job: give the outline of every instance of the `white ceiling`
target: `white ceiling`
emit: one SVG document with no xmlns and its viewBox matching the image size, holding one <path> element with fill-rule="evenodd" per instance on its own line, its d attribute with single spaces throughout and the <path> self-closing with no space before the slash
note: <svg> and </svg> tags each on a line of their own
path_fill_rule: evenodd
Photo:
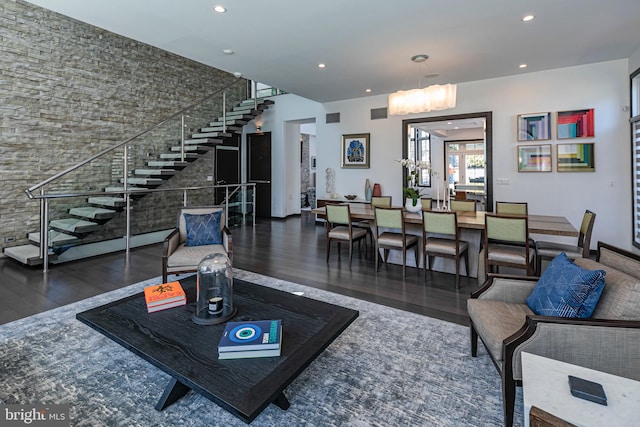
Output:
<svg viewBox="0 0 640 427">
<path fill-rule="evenodd" d="M 240 72 L 246 77 L 319 102 L 326 102 L 394 92 L 439 83 L 459 83 L 630 57 L 640 46 L 640 0 L 402 0 L 387 4 L 370 0 L 276 0 L 30 0 L 30 2 L 114 32 L 229 72 Z M 422 65 L 411 63 L 411 56 L 424 53 L 431 57 Z M 222 4 L 228 9 L 226 14 L 212 12 L 213 4 Z M 534 14 L 537 18 L 527 24 L 520 21 L 525 14 Z M 440 77 L 427 79 L 419 77 L 429 73 L 438 73 Z M 224 55 L 223 49 L 232 49 L 236 54 Z M 316 67 L 321 61 L 327 65 L 323 70 Z M 520 63 L 528 63 L 528 68 L 518 69 Z"/>
</svg>

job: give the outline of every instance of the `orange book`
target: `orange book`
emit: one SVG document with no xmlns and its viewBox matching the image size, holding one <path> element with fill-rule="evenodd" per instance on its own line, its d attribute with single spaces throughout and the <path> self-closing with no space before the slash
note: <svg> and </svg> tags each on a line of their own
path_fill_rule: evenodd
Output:
<svg viewBox="0 0 640 427">
<path fill-rule="evenodd" d="M 183 289 L 178 281 L 149 286 L 144 288 L 145 301 L 149 312 L 156 311 L 161 309 L 173 307 L 186 304 L 186 296 Z"/>
</svg>

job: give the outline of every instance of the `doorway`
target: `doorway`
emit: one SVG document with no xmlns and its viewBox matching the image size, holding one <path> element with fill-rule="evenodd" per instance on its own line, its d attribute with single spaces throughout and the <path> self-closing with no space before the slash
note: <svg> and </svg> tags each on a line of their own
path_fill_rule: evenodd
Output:
<svg viewBox="0 0 640 427">
<path fill-rule="evenodd" d="M 481 112 L 476 113 L 411 119 L 403 120 L 403 131 L 402 148 L 403 158 L 409 158 L 417 153 L 428 157 L 417 160 L 428 160 L 433 170 L 445 178 L 452 191 L 465 191 L 478 197 L 485 211 L 492 211 L 493 201 L 492 168 L 492 112 Z M 416 135 L 428 136 L 429 144 L 421 143 L 422 150 L 412 149 L 420 139 Z M 431 187 L 432 184 L 428 178 L 421 182 L 422 187 Z M 406 169 L 403 168 L 403 183 L 406 182 Z"/>
<path fill-rule="evenodd" d="M 255 213 L 257 217 L 266 218 L 271 218 L 271 195 L 272 191 L 271 184 L 272 179 L 271 154 L 271 132 L 247 134 L 247 160 L 248 164 L 247 171 L 247 182 L 256 184 L 256 202 Z"/>
</svg>

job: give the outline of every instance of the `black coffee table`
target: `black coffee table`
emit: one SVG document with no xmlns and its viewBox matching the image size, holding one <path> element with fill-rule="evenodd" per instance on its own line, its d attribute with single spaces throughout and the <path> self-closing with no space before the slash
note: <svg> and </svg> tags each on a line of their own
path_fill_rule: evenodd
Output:
<svg viewBox="0 0 640 427">
<path fill-rule="evenodd" d="M 218 360 L 217 345 L 226 324 L 202 326 L 191 321 L 196 296 L 195 275 L 180 281 L 187 295 L 188 305 L 148 314 L 142 293 L 76 314 L 76 318 L 169 374 L 172 378 L 156 406 L 157 411 L 163 409 L 183 396 L 191 389 L 250 424 L 271 402 L 283 409 L 290 407 L 284 392 L 285 388 L 336 338 L 358 317 L 358 311 L 235 279 L 234 284 L 234 302 L 239 314 L 231 321 L 282 319 L 283 330 L 282 353 L 280 357 L 226 360 Z"/>
</svg>

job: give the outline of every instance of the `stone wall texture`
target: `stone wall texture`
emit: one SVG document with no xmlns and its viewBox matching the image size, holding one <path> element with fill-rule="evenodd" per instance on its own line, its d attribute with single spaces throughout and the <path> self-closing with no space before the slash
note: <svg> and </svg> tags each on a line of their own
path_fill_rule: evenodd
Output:
<svg viewBox="0 0 640 427">
<path fill-rule="evenodd" d="M 222 88 L 233 85 L 227 92 L 227 102 L 231 104 L 246 97 L 246 83 L 230 74 L 18 0 L 0 0 L 0 199 L 0 246 L 4 247 L 27 243 L 27 234 L 39 230 L 39 202 L 26 198 L 26 189 L 149 128 Z M 118 183 L 124 167 L 122 148 L 84 167 L 47 187 L 47 192 L 98 191 Z M 139 167 L 179 141 L 182 122 L 177 118 L 141 138 L 132 141 L 127 165 L 131 169 Z M 206 175 L 211 175 L 212 155 L 206 155 L 181 173 L 179 181 L 191 185 L 207 185 Z M 186 132 L 206 125 L 221 113 L 221 94 L 192 114 Z M 86 205 L 86 198 L 51 202 L 51 219 L 63 216 L 70 206 Z M 152 224 L 167 223 L 149 213 L 136 217 L 136 230 L 153 228 Z M 155 196 L 145 209 L 156 210 L 175 222 L 175 210 L 160 209 L 164 196 Z M 16 237 L 16 242 L 5 243 L 6 237 Z"/>
</svg>

